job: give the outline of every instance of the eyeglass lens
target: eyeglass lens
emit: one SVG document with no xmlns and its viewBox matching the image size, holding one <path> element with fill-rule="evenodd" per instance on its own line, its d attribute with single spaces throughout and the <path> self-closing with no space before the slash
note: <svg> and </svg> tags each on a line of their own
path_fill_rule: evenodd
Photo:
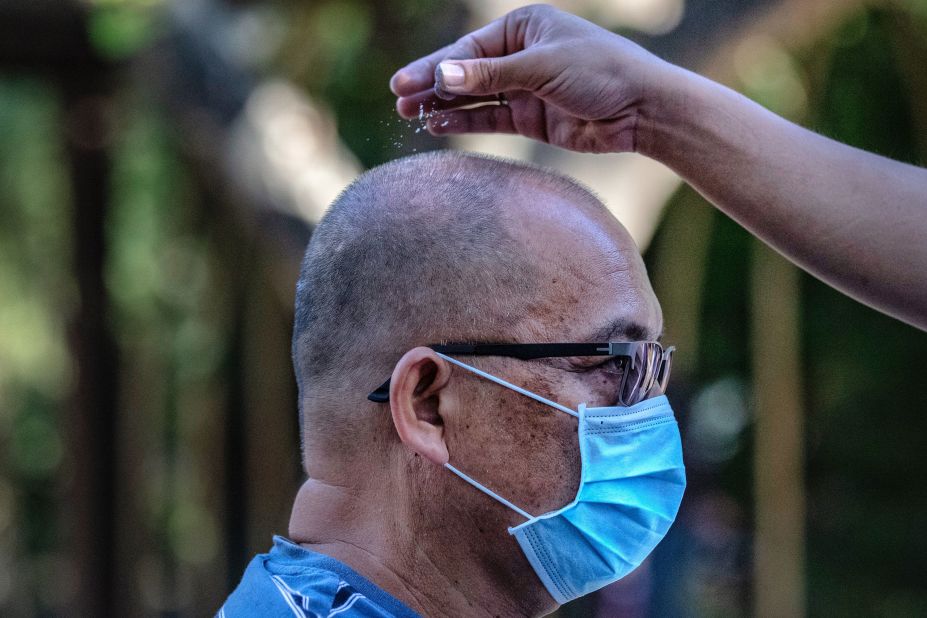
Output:
<svg viewBox="0 0 927 618">
<path fill-rule="evenodd" d="M 626 365 L 626 374 L 622 382 L 619 398 L 619 402 L 624 405 L 634 405 L 646 397 L 656 383 L 662 392 L 665 388 L 669 372 L 669 358 L 672 353 L 664 354 L 658 343 L 642 342 L 635 348 L 632 362 Z"/>
</svg>

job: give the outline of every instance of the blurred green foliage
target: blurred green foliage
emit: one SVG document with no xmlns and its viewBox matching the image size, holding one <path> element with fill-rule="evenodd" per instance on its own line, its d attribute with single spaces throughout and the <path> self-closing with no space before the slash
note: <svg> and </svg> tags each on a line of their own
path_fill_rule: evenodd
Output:
<svg viewBox="0 0 927 618">
<path fill-rule="evenodd" d="M 927 460 L 920 456 L 923 436 L 927 435 L 927 383 L 918 378 L 918 368 L 927 365 L 927 335 L 867 309 L 807 276 L 804 289 L 804 318 L 809 364 L 808 394 L 809 490 L 814 499 L 809 512 L 810 603 L 814 613 L 898 615 L 927 615 L 927 591 L 920 573 L 927 572 L 927 539 L 914 528 L 927 506 L 927 484 L 915 480 L 927 476 Z M 812 122 L 821 131 L 847 143 L 910 163 L 927 160 L 927 152 L 920 151 L 911 106 L 915 98 L 927 96 L 927 92 L 910 91 L 916 82 L 903 72 L 900 56 L 918 51 L 901 45 L 894 33 L 901 22 L 911 23 L 908 16 L 898 11 L 870 9 L 862 12 L 813 53 L 829 54 L 831 70 L 820 84 Z M 913 22 L 927 38 L 927 21 Z M 927 56 L 921 56 L 915 64 L 925 66 Z"/>
<path fill-rule="evenodd" d="M 927 572 L 927 539 L 916 530 L 927 509 L 927 461 L 921 456 L 927 428 L 927 383 L 920 376 L 920 369 L 927 365 L 927 335 L 853 301 L 809 275 L 803 273 L 801 297 L 806 438 L 808 602 L 810 615 L 868 615 L 904 616 L 927 615 L 927 591 L 922 574 Z M 789 80 L 771 79 L 767 66 L 761 88 L 750 88 L 751 71 L 742 71 L 744 92 L 776 111 L 787 111 L 782 102 L 797 82 L 808 107 L 794 107 L 791 117 L 837 140 L 909 163 L 927 161 L 925 136 L 919 134 L 912 106 L 927 95 L 916 88 L 918 81 L 905 71 L 927 65 L 927 55 L 898 36 L 899 28 L 913 29 L 927 41 L 927 15 L 893 8 L 864 8 L 806 50 L 776 50 L 773 57 L 779 68 L 793 74 Z M 701 345 L 693 385 L 709 385 L 730 377 L 750 384 L 750 255 L 755 239 L 727 217 L 714 211 L 699 329 Z M 748 522 L 752 509 L 752 427 L 747 427 L 737 451 L 710 480 L 736 500 Z M 712 208 L 690 188 L 683 188 L 670 205 L 668 216 L 694 208 Z M 660 269 L 659 255 L 649 255 L 649 268 Z M 714 605 L 707 600 L 698 613 Z M 737 568 L 750 569 L 746 559 Z M 654 246 L 662 244 L 659 231 Z"/>
<path fill-rule="evenodd" d="M 162 570 L 159 594 L 163 610 L 185 605 L 182 577 L 188 570 L 210 568 L 219 557 L 219 522 L 213 509 L 207 505 L 211 470 L 204 465 L 203 434 L 221 396 L 221 366 L 228 349 L 229 299 L 214 230 L 208 227 L 203 206 L 203 196 L 176 144 L 175 134 L 162 113 L 146 101 L 144 92 L 128 91 L 118 107 L 124 111 L 121 135 L 114 148 L 112 189 L 113 207 L 106 232 L 112 253 L 106 275 L 114 306 L 115 327 L 124 359 L 121 381 L 127 385 L 121 422 L 148 436 L 144 444 L 136 445 L 134 457 L 142 460 L 128 466 L 141 479 L 133 494 L 146 527 L 147 542 L 142 548 Z"/>
<path fill-rule="evenodd" d="M 122 60 L 130 57 L 156 38 L 159 33 L 157 7 L 162 4 L 161 0 L 93 0 L 88 23 L 88 32 L 91 42 L 102 57 L 113 60 Z"/>
<path fill-rule="evenodd" d="M 65 335 L 66 321 L 74 302 L 73 282 L 63 264 L 68 264 L 70 245 L 70 209 L 66 175 L 61 166 L 62 157 L 57 102 L 49 88 L 38 80 L 12 79 L 0 81 L 0 169 L 0 317 L 0 484 L 11 488 L 16 500 L 0 504 L 0 509 L 11 509 L 0 516 L 0 551 L 17 556 L 27 564 L 59 549 L 60 541 L 55 488 L 63 457 L 63 406 L 70 389 L 71 369 Z"/>
</svg>

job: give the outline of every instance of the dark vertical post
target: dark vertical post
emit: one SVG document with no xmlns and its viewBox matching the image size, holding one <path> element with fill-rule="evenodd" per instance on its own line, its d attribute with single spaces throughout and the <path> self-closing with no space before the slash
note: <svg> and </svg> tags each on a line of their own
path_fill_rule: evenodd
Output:
<svg viewBox="0 0 927 618">
<path fill-rule="evenodd" d="M 73 608 L 75 615 L 104 617 L 114 614 L 116 447 L 116 420 L 118 388 L 117 352 L 110 326 L 110 305 L 103 274 L 107 256 L 105 222 L 109 197 L 110 163 L 108 152 L 109 132 L 107 117 L 107 100 L 99 88 L 92 87 L 100 79 L 89 67 L 87 73 L 79 72 L 64 83 L 66 150 L 70 171 L 73 212 L 74 269 L 79 295 L 79 306 L 70 329 L 76 376 L 71 422 L 70 464 L 72 477 L 65 519 L 70 528 L 78 581 L 78 599 Z"/>
<path fill-rule="evenodd" d="M 248 265 L 251 258 L 246 240 L 239 231 L 237 219 L 228 216 L 224 195 L 212 182 L 213 178 L 207 173 L 199 176 L 203 210 L 217 236 L 217 253 L 223 264 L 222 271 L 230 309 L 228 328 L 228 345 L 222 369 L 227 386 L 225 406 L 223 410 L 222 471 L 222 519 L 226 574 L 226 593 L 230 593 L 238 585 L 249 557 L 247 547 L 249 498 L 246 459 L 247 451 L 245 385 L 248 376 L 245 364 L 246 310 L 251 270 Z"/>
<path fill-rule="evenodd" d="M 246 450 L 245 425 L 244 383 L 248 376 L 243 365 L 244 345 L 244 297 L 240 292 L 243 285 L 241 272 L 231 273 L 236 288 L 234 296 L 235 304 L 230 342 L 226 363 L 226 374 L 229 385 L 225 424 L 225 542 L 228 569 L 227 576 L 227 588 L 230 593 L 238 584 L 247 561 L 246 543 L 248 534 L 247 521 L 247 485 L 245 459 Z"/>
</svg>

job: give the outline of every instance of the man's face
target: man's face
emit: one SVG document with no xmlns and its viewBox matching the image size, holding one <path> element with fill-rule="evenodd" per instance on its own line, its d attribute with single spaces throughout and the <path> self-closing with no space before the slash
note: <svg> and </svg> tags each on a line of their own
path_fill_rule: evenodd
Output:
<svg viewBox="0 0 927 618">
<path fill-rule="evenodd" d="M 538 291 L 539 301 L 508 340 L 523 343 L 617 341 L 659 338 L 662 328 L 662 315 L 636 247 L 624 228 L 612 217 L 591 206 L 578 205 L 552 192 L 532 191 L 515 200 L 508 212 L 513 232 L 539 268 L 545 289 Z M 446 435 L 452 463 L 459 463 L 473 477 L 534 515 L 557 509 L 574 500 L 579 484 L 581 470 L 576 418 L 456 367 L 453 374 L 460 385 L 456 395 L 459 415 Z M 528 360 L 468 357 L 460 359 L 514 384 L 574 409 L 582 402 L 590 406 L 615 405 L 620 378 L 613 365 L 602 365 L 602 357 L 584 357 Z M 491 508 L 491 501 L 473 492 L 473 508 Z M 521 518 L 513 513 L 509 525 L 521 523 Z"/>
</svg>

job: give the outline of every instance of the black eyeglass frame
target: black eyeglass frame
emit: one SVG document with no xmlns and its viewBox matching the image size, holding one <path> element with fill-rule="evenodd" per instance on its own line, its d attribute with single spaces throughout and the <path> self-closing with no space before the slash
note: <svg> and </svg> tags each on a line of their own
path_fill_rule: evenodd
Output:
<svg viewBox="0 0 927 618">
<path fill-rule="evenodd" d="M 529 360 L 544 358 L 587 356 L 612 356 L 625 359 L 633 371 L 638 348 L 645 345 L 655 346 L 660 351 L 657 370 L 650 379 L 651 384 L 642 392 L 637 392 L 642 396 L 633 401 L 623 401 L 622 395 L 629 372 L 625 371 L 618 390 L 619 404 L 623 406 L 630 406 L 641 401 L 654 386 L 659 386 L 661 394 L 665 392 L 669 377 L 674 346 L 665 348 L 657 341 L 634 341 L 629 342 L 514 344 L 471 344 L 457 343 L 428 345 L 433 351 L 452 356 L 498 356 Z M 368 400 L 378 403 L 389 402 L 390 377 L 385 382 L 367 396 Z"/>
</svg>

